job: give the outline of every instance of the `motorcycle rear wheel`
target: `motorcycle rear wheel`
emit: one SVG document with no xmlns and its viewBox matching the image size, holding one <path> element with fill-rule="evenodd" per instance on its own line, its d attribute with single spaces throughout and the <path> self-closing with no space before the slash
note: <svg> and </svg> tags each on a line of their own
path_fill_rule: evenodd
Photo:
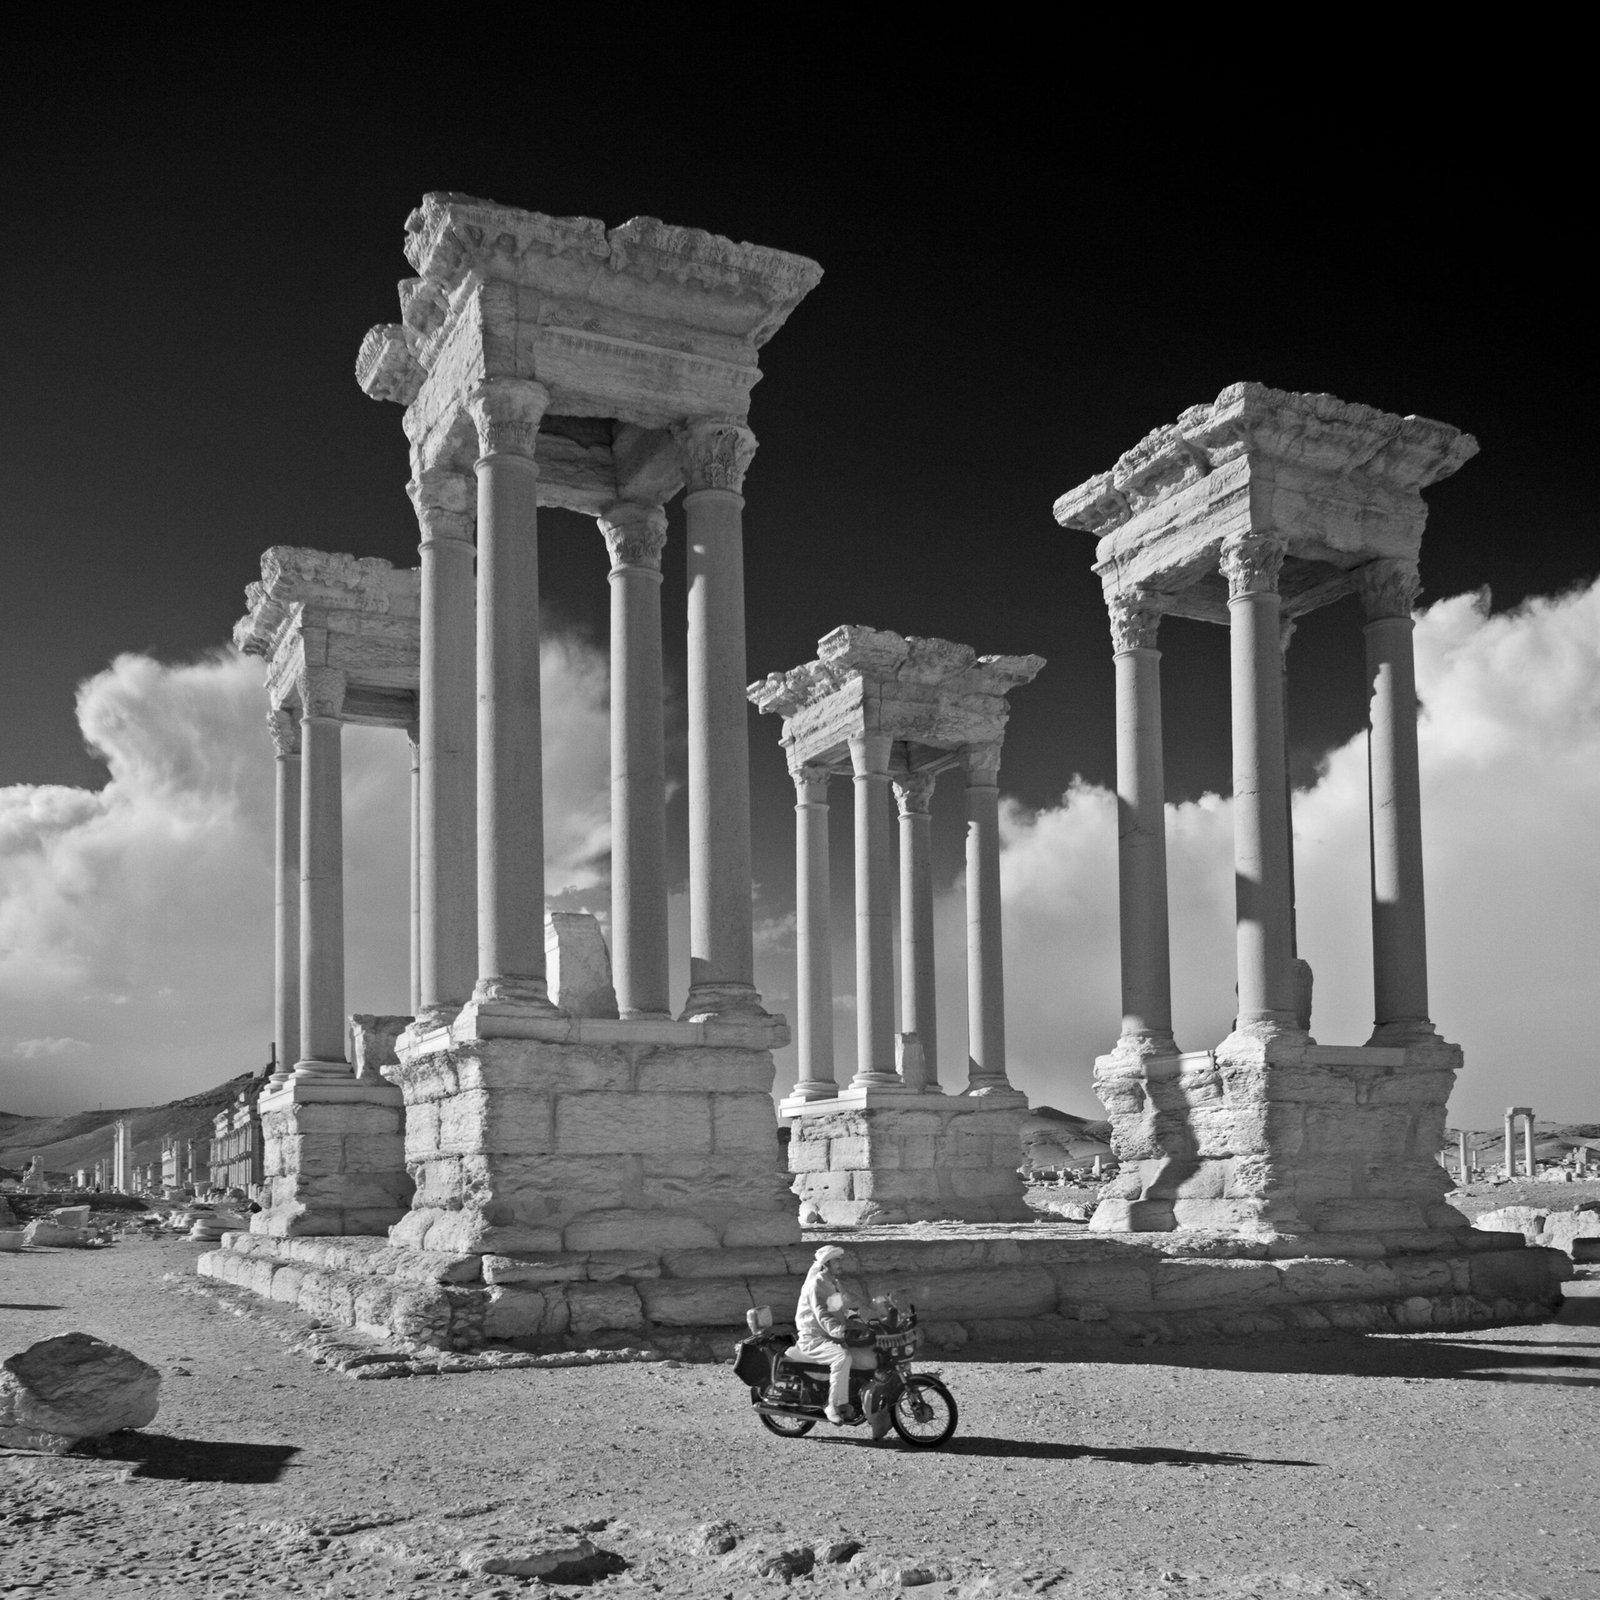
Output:
<svg viewBox="0 0 1600 1600">
<path fill-rule="evenodd" d="M 764 1412 L 758 1413 L 760 1422 L 772 1433 L 785 1438 L 800 1438 L 811 1432 L 816 1425 L 814 1419 L 784 1415 L 777 1415 Z"/>
<path fill-rule="evenodd" d="M 909 1378 L 896 1398 L 892 1415 L 893 1427 L 905 1443 L 917 1448 L 935 1448 L 946 1442 L 957 1431 L 958 1407 L 948 1388 L 939 1380 L 929 1376 L 914 1376 Z"/>
</svg>

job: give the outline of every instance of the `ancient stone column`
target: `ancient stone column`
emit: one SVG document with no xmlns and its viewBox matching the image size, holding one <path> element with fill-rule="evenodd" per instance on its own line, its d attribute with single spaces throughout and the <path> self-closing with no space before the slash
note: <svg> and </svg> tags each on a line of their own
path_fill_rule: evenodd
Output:
<svg viewBox="0 0 1600 1600">
<path fill-rule="evenodd" d="M 300 951 L 300 1041 L 294 1078 L 316 1080 L 354 1076 L 346 1058 L 345 1033 L 341 719 L 344 690 L 344 675 L 331 668 L 307 667 L 300 679 L 302 749 Z"/>
<path fill-rule="evenodd" d="M 421 1012 L 422 970 L 421 787 L 421 748 L 419 727 L 412 725 L 406 729 L 409 749 L 410 795 L 409 823 L 410 949 L 409 1005 L 414 1018 Z"/>
<path fill-rule="evenodd" d="M 1238 995 L 1237 1028 L 1267 1025 L 1294 1030 L 1297 1024 L 1285 769 L 1280 602 L 1276 581 L 1285 556 L 1285 545 L 1270 536 L 1249 534 L 1224 544 L 1220 566 L 1229 585 Z"/>
<path fill-rule="evenodd" d="M 966 887 L 969 1058 L 967 1092 L 1010 1088 L 1006 1071 L 998 806 L 998 767 L 1002 747 L 997 743 L 967 747 L 962 753 L 967 795 Z"/>
<path fill-rule="evenodd" d="M 896 776 L 893 781 L 899 816 L 901 948 L 901 1033 L 915 1035 L 920 1045 L 920 1069 L 917 1064 L 918 1051 L 908 1052 L 905 1086 L 923 1092 L 938 1092 L 936 999 L 931 836 L 931 801 L 937 775 L 919 771 Z"/>
<path fill-rule="evenodd" d="M 830 898 L 829 808 L 826 797 L 830 774 L 825 767 L 806 765 L 792 772 L 796 793 L 796 919 L 797 1007 L 796 1030 L 799 1077 L 792 1096 L 801 1101 L 836 1098 L 839 1089 L 834 1076 L 833 1003 Z"/>
<path fill-rule="evenodd" d="M 612 966 L 619 1013 L 623 1018 L 670 1016 L 665 849 L 665 785 L 660 568 L 667 530 L 666 511 L 660 506 L 620 501 L 598 520 L 610 554 L 610 731 L 612 847 Z"/>
<path fill-rule="evenodd" d="M 1369 788 L 1371 839 L 1371 893 L 1375 1024 L 1371 1044 L 1397 1043 L 1434 1032 L 1429 1017 L 1416 700 L 1411 612 L 1420 586 L 1414 563 L 1381 559 L 1359 570 L 1360 592 L 1368 620 L 1364 629 L 1369 690 Z"/>
<path fill-rule="evenodd" d="M 1504 1117 L 1503 1162 L 1504 1175 L 1509 1179 L 1516 1175 L 1514 1143 L 1515 1108 L 1508 1108 Z"/>
<path fill-rule="evenodd" d="M 1470 1160 L 1468 1134 L 1464 1131 L 1458 1131 L 1458 1163 L 1460 1178 L 1460 1182 L 1463 1186 L 1470 1182 Z"/>
<path fill-rule="evenodd" d="M 761 1011 L 760 998 L 754 986 L 742 533 L 742 482 L 756 449 L 755 437 L 742 423 L 727 420 L 692 422 L 678 433 L 688 492 L 685 496 L 688 580 L 688 709 L 690 848 L 690 989 L 684 1015 Z"/>
<path fill-rule="evenodd" d="M 894 1056 L 895 1018 L 893 959 L 892 850 L 888 804 L 890 736 L 869 733 L 849 740 L 854 777 L 854 833 L 858 1065 L 853 1088 L 899 1088 Z"/>
<path fill-rule="evenodd" d="M 300 1047 L 300 840 L 301 726 L 289 709 L 275 708 L 268 717 L 276 752 L 276 829 L 275 840 L 274 1021 L 277 1064 L 271 1080 L 279 1084 L 291 1078 Z"/>
<path fill-rule="evenodd" d="M 545 977 L 543 819 L 536 440 L 538 425 L 550 397 L 541 385 L 520 379 L 493 379 L 479 388 L 468 402 L 482 451 L 477 462 L 477 797 L 478 973 L 472 999 L 550 1010 Z"/>
<path fill-rule="evenodd" d="M 1176 1054 L 1172 1028 L 1163 751 L 1158 634 L 1162 613 L 1158 601 L 1140 592 L 1108 599 L 1113 644 L 1116 693 L 1119 914 L 1123 1042 L 1143 1055 Z"/>
<path fill-rule="evenodd" d="M 1528 1110 L 1524 1114 L 1523 1126 L 1524 1144 L 1524 1165 L 1525 1175 L 1530 1178 L 1536 1176 L 1535 1139 L 1535 1129 L 1532 1111 Z"/>
<path fill-rule="evenodd" d="M 470 996 L 477 971 L 476 816 L 475 600 L 472 480 L 452 471 L 425 470 L 408 485 L 423 535 L 420 545 L 419 808 L 418 869 L 421 901 L 419 1011 L 437 1022 L 452 1016 Z"/>
</svg>

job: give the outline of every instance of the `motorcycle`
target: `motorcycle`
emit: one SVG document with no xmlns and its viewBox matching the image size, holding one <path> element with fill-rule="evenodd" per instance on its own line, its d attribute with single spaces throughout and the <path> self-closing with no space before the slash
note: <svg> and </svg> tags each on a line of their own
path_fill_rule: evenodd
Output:
<svg viewBox="0 0 1600 1600">
<path fill-rule="evenodd" d="M 905 1443 L 917 1448 L 935 1448 L 947 1442 L 957 1429 L 957 1401 L 934 1373 L 913 1373 L 911 1363 L 920 1340 L 914 1306 L 903 1313 L 890 1302 L 881 1316 L 853 1319 L 846 1343 L 874 1350 L 876 1367 L 854 1367 L 850 1374 L 850 1416 L 844 1426 L 869 1426 L 875 1439 L 885 1436 L 891 1426 Z M 762 1425 L 782 1438 L 805 1437 L 825 1417 L 830 1373 L 828 1366 L 790 1353 L 795 1330 L 773 1327 L 770 1309 L 764 1306 L 747 1314 L 752 1336 L 736 1345 L 735 1375 L 749 1387 L 750 1398 Z"/>
</svg>

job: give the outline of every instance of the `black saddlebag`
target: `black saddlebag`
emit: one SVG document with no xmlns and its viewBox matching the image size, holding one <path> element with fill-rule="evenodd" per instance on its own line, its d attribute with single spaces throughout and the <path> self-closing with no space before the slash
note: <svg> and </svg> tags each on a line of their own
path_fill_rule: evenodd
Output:
<svg viewBox="0 0 1600 1600">
<path fill-rule="evenodd" d="M 793 1341 L 793 1331 L 781 1332 L 770 1330 L 740 1341 L 736 1347 L 734 1373 L 740 1381 L 752 1387 L 766 1387 L 772 1380 L 773 1368 L 785 1350 Z"/>
</svg>

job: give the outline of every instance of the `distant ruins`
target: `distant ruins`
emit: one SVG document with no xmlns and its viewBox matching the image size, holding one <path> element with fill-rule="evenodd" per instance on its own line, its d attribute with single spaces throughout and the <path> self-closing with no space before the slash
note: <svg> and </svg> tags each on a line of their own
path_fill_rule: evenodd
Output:
<svg viewBox="0 0 1600 1600">
<path fill-rule="evenodd" d="M 1243 384 L 1160 430 L 1055 507 L 1062 525 L 1095 534 L 1117 658 L 1123 1026 L 1095 1073 L 1123 1174 L 1089 1231 L 1028 1216 L 1016 1171 L 1025 1101 L 1006 1076 L 996 779 L 1010 695 L 1044 664 L 853 626 L 825 636 L 816 660 L 747 691 L 782 723 L 797 794 L 801 1079 L 785 1105 L 791 1172 L 781 1159 L 771 1054 L 789 1035 L 754 988 L 742 545 L 745 478 L 757 446 L 746 417 L 762 350 L 821 277 L 807 259 L 641 218 L 616 229 L 435 193 L 408 219 L 400 322 L 371 330 L 356 363 L 365 393 L 403 406 L 422 562 L 415 572 L 310 550 L 270 550 L 236 638 L 265 660 L 279 762 L 277 1009 L 285 1060 L 261 1101 L 269 1206 L 200 1260 L 199 1271 L 332 1319 L 446 1349 L 502 1340 L 708 1349 L 754 1305 L 791 1306 L 813 1249 L 800 1227 L 850 1227 L 865 1287 L 914 1299 L 940 1342 L 1085 1333 L 1151 1339 L 1311 1328 L 1441 1327 L 1544 1314 L 1557 1298 L 1564 1260 L 1512 1236 L 1473 1232 L 1442 1200 L 1444 1105 L 1461 1053 L 1434 1033 L 1427 999 L 1410 613 L 1427 486 L 1476 450 L 1455 428 Z M 1295 616 L 1353 590 L 1363 595 L 1372 703 L 1375 1032 L 1365 1044 L 1322 1046 L 1310 1037 L 1310 974 L 1295 952 L 1282 656 Z M 1172 1036 L 1156 629 L 1166 613 L 1228 623 L 1232 640 L 1239 1001 L 1234 1030 L 1211 1050 L 1183 1051 Z M 610 583 L 612 891 L 609 952 L 594 919 L 546 916 L 543 876 L 538 507 L 561 506 L 596 518 Z M 413 741 L 413 1016 L 353 1018 L 345 1052 L 339 737 L 350 719 L 404 728 Z M 668 501 L 683 489 L 686 528 L 691 933 L 688 995 L 668 993 L 660 568 Z M 928 809 L 937 774 L 961 770 L 968 814 L 968 1085 L 956 1094 L 934 1027 Z M 832 1075 L 827 781 L 848 772 L 855 797 L 857 1078 L 842 1089 Z M 891 788 L 900 818 L 902 993 L 893 997 Z"/>
</svg>

